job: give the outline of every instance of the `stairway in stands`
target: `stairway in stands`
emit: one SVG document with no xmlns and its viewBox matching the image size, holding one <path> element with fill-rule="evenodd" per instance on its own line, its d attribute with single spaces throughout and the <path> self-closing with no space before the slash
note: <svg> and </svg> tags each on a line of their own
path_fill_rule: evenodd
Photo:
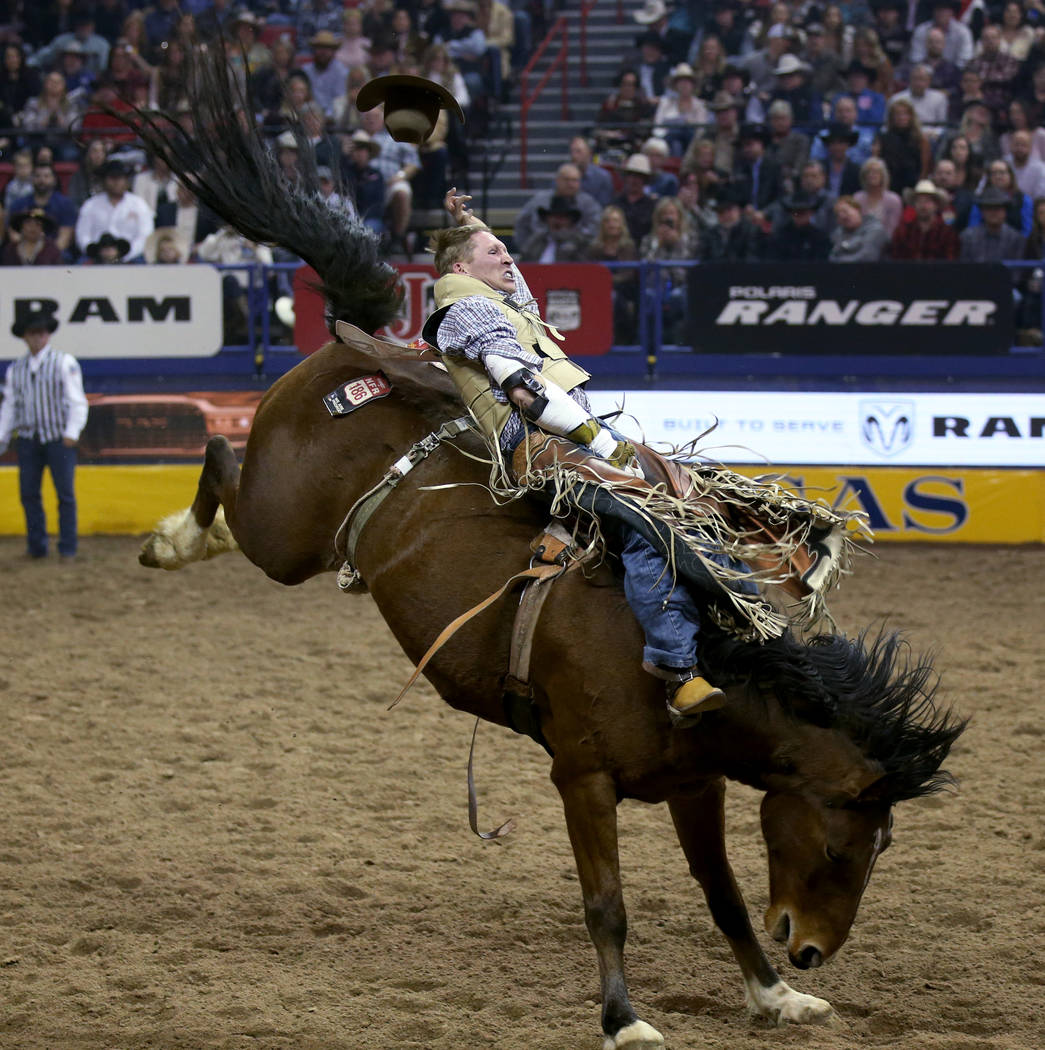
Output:
<svg viewBox="0 0 1045 1050">
<path fill-rule="evenodd" d="M 567 159 L 570 137 L 590 130 L 625 55 L 632 51 L 640 28 L 630 17 L 638 3 L 626 4 L 623 23 L 617 25 L 617 4 L 611 0 L 600 0 L 588 16 L 587 39 L 588 86 L 580 85 L 580 0 L 565 0 L 561 13 L 566 17 L 570 31 L 570 58 L 567 69 L 569 119 L 562 120 L 560 72 L 553 75 L 541 96 L 530 108 L 527 155 L 529 186 L 522 187 L 520 172 L 520 113 L 519 84 L 514 88 L 510 102 L 500 107 L 501 127 L 485 138 L 482 147 L 471 149 L 469 166 L 470 188 L 477 211 L 497 230 L 510 230 L 520 208 L 536 190 L 551 187 L 556 168 Z M 530 78 L 531 92 L 559 51 L 559 43 L 555 40 Z M 481 189 L 487 185 L 485 201 Z"/>
</svg>

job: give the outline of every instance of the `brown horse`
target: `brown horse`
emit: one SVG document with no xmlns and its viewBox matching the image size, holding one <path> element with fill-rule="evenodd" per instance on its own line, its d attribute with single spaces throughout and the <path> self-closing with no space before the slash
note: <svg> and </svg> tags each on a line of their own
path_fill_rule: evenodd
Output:
<svg viewBox="0 0 1045 1050">
<path fill-rule="evenodd" d="M 724 779 L 735 779 L 763 791 L 762 825 L 769 856 L 771 901 L 765 925 L 800 969 L 820 966 L 845 940 L 877 857 L 889 845 L 892 804 L 940 789 L 951 779 L 939 768 L 964 724 L 934 707 L 929 662 L 910 659 L 894 636 L 867 642 L 829 635 L 805 645 L 789 635 L 758 645 L 709 629 L 701 637 L 706 676 L 725 687 L 729 703 L 688 732 L 670 727 L 660 684 L 640 670 L 641 634 L 618 585 L 596 587 L 576 573 L 554 583 L 535 637 L 532 673 L 536 711 L 575 854 L 589 933 L 596 949 L 602 983 L 602 1028 L 607 1049 L 662 1047 L 662 1035 L 636 1015 L 628 999 L 623 960 L 626 920 L 618 861 L 616 807 L 623 797 L 668 804 L 688 864 L 739 964 L 749 1011 L 776 1022 L 820 1022 L 833 1013 L 827 1001 L 792 990 L 773 969 L 754 933 L 726 856 L 723 814 Z M 423 361 L 379 359 L 335 341 L 311 356 L 272 386 L 257 412 L 241 470 L 227 441 L 212 439 L 192 508 L 162 522 L 142 551 L 143 564 L 173 569 L 235 546 L 272 578 L 291 585 L 341 565 L 334 539 L 347 511 L 412 445 L 463 411 L 446 375 Z M 498 506 L 489 495 L 481 441 L 469 432 L 421 462 L 380 506 L 359 537 L 354 564 L 407 656 L 417 662 L 440 629 L 528 564 L 528 543 L 547 519 L 539 506 L 525 499 Z M 332 313 L 372 330 L 395 310 L 396 292 L 364 229 L 336 217 L 305 189 L 290 193 L 236 110 L 221 72 L 194 102 L 208 133 L 191 144 L 168 126 L 148 125 L 143 135 L 215 210 L 250 237 L 285 244 L 313 264 L 332 300 Z M 514 602 L 504 600 L 466 625 L 434 658 L 424 673 L 447 703 L 495 723 L 509 724 L 502 701 Z M 332 418 L 321 399 L 343 384 L 381 369 L 392 391 L 340 418 Z"/>
<path fill-rule="evenodd" d="M 823 1021 L 832 1011 L 826 1001 L 794 991 L 779 978 L 758 944 L 726 857 L 723 824 L 724 776 L 763 790 L 762 825 L 769 853 L 771 901 L 765 924 L 798 968 L 816 967 L 835 953 L 846 937 L 876 858 L 889 845 L 892 803 L 935 790 L 947 780 L 938 768 L 962 725 L 933 709 L 927 663 L 906 664 L 895 638 L 869 645 L 830 636 L 806 646 L 788 637 L 757 646 L 711 633 L 702 645 L 709 676 L 725 685 L 730 703 L 689 732 L 670 728 L 659 684 L 639 669 L 642 638 L 618 587 L 594 587 L 576 573 L 554 584 L 535 640 L 534 680 L 541 730 L 552 754 L 551 776 L 561 795 L 579 872 L 588 927 L 600 961 L 606 1047 L 662 1046 L 660 1034 L 637 1018 L 628 1001 L 622 962 L 626 925 L 617 854 L 616 805 L 624 797 L 668 803 L 688 863 L 740 965 L 750 1012 L 777 1021 Z M 333 541 L 346 511 L 413 444 L 462 410 L 445 375 L 426 363 L 373 359 L 334 342 L 304 361 L 272 387 L 259 408 L 240 471 L 228 442 L 212 439 L 192 509 L 162 523 L 143 549 L 142 562 L 170 569 L 235 546 L 272 578 L 290 585 L 341 565 Z M 544 523 L 540 508 L 524 500 L 497 508 L 484 488 L 486 467 L 444 446 L 407 475 L 366 526 L 358 544 L 356 564 L 383 617 L 410 658 L 417 661 L 444 624 L 491 592 L 529 561 L 528 542 Z M 449 705 L 506 725 L 502 699 L 514 602 L 504 601 L 460 631 L 431 661 L 425 674 Z M 374 374 L 380 364 L 393 392 L 343 418 L 330 418 L 321 397 L 353 378 Z M 459 450 L 481 455 L 481 443 L 470 433 L 454 443 Z M 235 543 L 213 525 L 219 505 Z"/>
</svg>

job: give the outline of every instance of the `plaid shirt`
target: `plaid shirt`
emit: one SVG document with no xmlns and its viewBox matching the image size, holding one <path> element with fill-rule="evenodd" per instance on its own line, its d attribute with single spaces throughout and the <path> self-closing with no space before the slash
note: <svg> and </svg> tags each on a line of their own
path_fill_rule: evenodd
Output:
<svg viewBox="0 0 1045 1050">
<path fill-rule="evenodd" d="M 491 354 L 514 360 L 536 372 L 540 371 L 542 358 L 539 354 L 526 350 L 519 341 L 516 330 L 501 310 L 489 299 L 476 295 L 457 300 L 447 311 L 438 329 L 437 339 L 441 353 L 465 358 L 485 366 L 486 357 Z M 509 305 L 540 315 L 536 302 L 518 268 L 513 266 L 516 291 L 504 297 Z M 514 449 L 525 431 L 525 423 L 517 409 L 501 432 L 501 448 L 507 451 Z M 509 403 L 509 398 L 497 382 L 490 376 L 490 390 L 495 400 L 503 404 Z M 587 397 L 582 389 L 576 388 L 569 394 L 586 412 L 592 411 Z"/>
<path fill-rule="evenodd" d="M 891 243 L 890 254 L 893 259 L 902 260 L 956 260 L 959 255 L 960 245 L 956 232 L 938 216 L 924 233 L 916 219 L 901 223 L 895 232 Z"/>
</svg>

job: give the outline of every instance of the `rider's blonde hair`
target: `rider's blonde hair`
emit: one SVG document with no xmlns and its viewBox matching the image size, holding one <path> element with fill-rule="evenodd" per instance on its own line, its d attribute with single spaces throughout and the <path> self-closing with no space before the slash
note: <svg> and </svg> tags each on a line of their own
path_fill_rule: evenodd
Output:
<svg viewBox="0 0 1045 1050">
<path fill-rule="evenodd" d="M 430 231 L 428 249 L 435 254 L 434 265 L 438 274 L 442 276 L 451 272 L 454 263 L 470 261 L 474 253 L 473 236 L 479 232 L 489 232 L 489 227 L 484 224 L 473 224 Z"/>
</svg>

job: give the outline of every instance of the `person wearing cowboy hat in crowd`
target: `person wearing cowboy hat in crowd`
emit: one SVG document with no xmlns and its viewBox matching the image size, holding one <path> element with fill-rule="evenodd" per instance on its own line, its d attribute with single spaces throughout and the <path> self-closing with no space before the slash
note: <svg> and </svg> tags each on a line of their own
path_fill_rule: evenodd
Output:
<svg viewBox="0 0 1045 1050">
<path fill-rule="evenodd" d="M 258 31 L 263 22 L 252 12 L 245 9 L 236 12 L 229 20 L 228 25 L 231 34 L 229 38 L 232 45 L 229 51 L 229 61 L 231 69 L 251 75 L 272 64 L 272 57 L 269 48 L 258 39 Z"/>
<path fill-rule="evenodd" d="M 787 220 L 767 238 L 762 256 L 766 261 L 784 262 L 809 262 L 826 260 L 830 254 L 831 242 L 827 234 L 812 222 L 813 215 L 818 205 L 816 198 L 799 188 L 795 193 L 781 202 L 788 215 Z"/>
<path fill-rule="evenodd" d="M 894 233 L 890 246 L 890 257 L 897 260 L 940 261 L 955 260 L 959 257 L 960 245 L 958 235 L 953 228 L 945 223 L 940 214 L 941 203 L 947 201 L 947 195 L 939 190 L 932 181 L 923 178 L 913 189 L 914 213 L 912 217 L 902 220 Z"/>
<path fill-rule="evenodd" d="M 666 140 L 673 155 L 680 156 L 684 153 L 696 130 L 702 128 L 709 122 L 709 114 L 705 102 L 695 95 L 696 78 L 693 68 L 687 63 L 681 63 L 671 70 L 668 85 L 669 89 L 659 101 L 654 117 L 654 132 Z"/>
<path fill-rule="evenodd" d="M 735 171 L 734 180 L 736 185 L 743 190 L 746 196 L 746 206 L 750 208 L 756 221 L 760 222 L 762 214 L 769 205 L 783 196 L 785 189 L 780 167 L 765 153 L 771 137 L 768 129 L 762 124 L 744 124 L 740 131 L 740 159 Z"/>
<path fill-rule="evenodd" d="M 155 227 L 153 212 L 146 202 L 129 191 L 129 170 L 120 160 L 108 160 L 101 170 L 103 191 L 88 198 L 81 207 L 76 226 L 76 242 L 81 251 L 85 251 L 89 245 L 98 241 L 104 232 L 128 241 L 130 249 L 130 262 L 141 261 L 146 239 Z"/>
<path fill-rule="evenodd" d="M 825 157 L 821 162 L 824 168 L 828 189 L 835 198 L 844 195 L 851 195 L 860 191 L 860 166 L 849 158 L 848 152 L 852 146 L 856 144 L 858 137 L 856 130 L 840 123 L 833 122 L 820 133 L 819 138 L 824 145 Z"/>
<path fill-rule="evenodd" d="M 669 64 L 676 64 L 682 62 L 686 59 L 694 34 L 685 7 L 678 13 L 681 17 L 675 17 L 664 0 L 644 0 L 642 7 L 633 13 L 633 20 L 639 25 L 645 27 L 645 31 L 642 35 L 654 34 L 660 39 L 663 53 Z"/>
<path fill-rule="evenodd" d="M 372 162 L 381 149 L 364 129 L 359 129 L 353 133 L 348 143 L 349 150 L 347 157 L 343 157 L 341 169 L 346 191 L 354 201 L 360 219 L 370 228 L 379 234 L 384 232 L 383 216 L 385 199 L 384 177 Z"/>
<path fill-rule="evenodd" d="M 29 57 L 27 65 L 39 69 L 51 69 L 59 58 L 64 47 L 76 40 L 83 48 L 87 65 L 91 72 L 98 76 L 108 65 L 110 43 L 96 32 L 93 13 L 85 6 L 73 12 L 70 18 L 71 31 L 59 33 L 44 47 L 40 48 Z"/>
<path fill-rule="evenodd" d="M 77 207 L 70 198 L 58 190 L 58 179 L 53 164 L 44 159 L 39 159 L 33 164 L 32 177 L 32 193 L 13 201 L 11 207 L 12 214 L 37 208 L 43 209 L 55 224 L 55 241 L 60 251 L 65 252 L 71 247 L 77 216 Z"/>
<path fill-rule="evenodd" d="M 729 183 L 724 183 L 719 188 L 713 203 L 718 222 L 708 229 L 700 244 L 702 263 L 731 262 L 752 262 L 760 260 L 763 237 L 762 231 L 744 212 L 747 198 L 743 189 Z"/>
<path fill-rule="evenodd" d="M 848 158 L 859 166 L 866 162 L 872 154 L 877 128 L 857 125 L 858 114 L 856 101 L 848 95 L 842 95 L 836 99 L 831 120 L 828 126 L 848 130 L 851 141 L 846 151 Z M 810 153 L 811 158 L 823 162 L 828 159 L 826 140 L 822 129 L 812 142 Z"/>
<path fill-rule="evenodd" d="M 58 69 L 65 79 L 67 98 L 79 104 L 90 97 L 97 77 L 87 66 L 87 51 L 80 42 L 74 39 L 63 47 L 60 57 Z"/>
<path fill-rule="evenodd" d="M 122 238 L 118 238 L 107 232 L 101 235 L 97 241 L 87 246 L 85 253 L 86 258 L 85 265 L 113 265 L 123 263 L 130 249 L 128 241 Z"/>
<path fill-rule="evenodd" d="M 54 221 L 43 208 L 34 207 L 14 212 L 9 221 L 9 228 L 19 235 L 17 241 L 8 241 L 0 254 L 0 266 L 57 265 L 62 264 L 63 256 L 54 239 L 56 228 Z"/>
<path fill-rule="evenodd" d="M 1025 238 L 1007 222 L 1007 210 L 1011 202 L 1010 196 L 998 187 L 989 184 L 975 200 L 982 217 L 982 224 L 965 228 L 960 235 L 960 260 L 972 262 L 998 262 L 1024 258 Z"/>
<path fill-rule="evenodd" d="M 742 58 L 739 64 L 748 71 L 754 91 L 763 99 L 767 99 L 778 84 L 775 71 L 782 57 L 789 51 L 794 40 L 794 35 L 790 27 L 782 23 L 772 25 L 767 33 L 765 47 Z"/>
<path fill-rule="evenodd" d="M 640 89 L 645 96 L 653 101 L 659 100 L 665 91 L 672 65 L 664 55 L 663 42 L 656 33 L 645 33 L 639 40 L 637 51 L 626 59 L 623 67 L 634 69 L 638 76 Z"/>
<path fill-rule="evenodd" d="M 709 106 L 714 116 L 714 127 L 702 135 L 695 135 L 684 155 L 681 164 L 681 172 L 696 168 L 696 154 L 699 143 L 706 140 L 711 141 L 714 148 L 714 168 L 719 171 L 728 173 L 733 171 L 739 146 L 739 118 L 744 106 L 744 100 L 725 91 L 719 91 Z"/>
<path fill-rule="evenodd" d="M 916 26 L 911 38 L 909 58 L 912 63 L 922 63 L 927 55 L 927 36 L 935 29 L 943 35 L 942 58 L 960 69 L 965 67 L 973 57 L 974 45 L 971 30 L 956 17 L 961 9 L 960 0 L 932 0 L 932 19 Z"/>
<path fill-rule="evenodd" d="M 822 117 L 822 100 L 815 92 L 810 81 L 811 67 L 795 55 L 788 53 L 783 55 L 774 70 L 776 84 L 766 103 L 771 106 L 773 102 L 780 100 L 786 101 L 791 105 L 795 120 L 802 124 L 818 123 Z"/>
<path fill-rule="evenodd" d="M 581 211 L 571 199 L 553 194 L 548 206 L 538 208 L 538 216 L 541 221 L 536 232 L 527 243 L 523 245 L 519 253 L 520 261 L 537 263 L 576 262 L 585 261 L 591 238 L 584 235 L 580 228 Z"/>
<path fill-rule="evenodd" d="M 343 92 L 349 70 L 334 57 L 341 40 L 328 30 L 321 30 L 309 39 L 309 45 L 312 52 L 312 59 L 301 66 L 302 70 L 308 78 L 312 89 L 313 98 L 321 107 L 326 116 L 332 116 L 334 100 Z"/>
<path fill-rule="evenodd" d="M 570 200 L 581 212 L 579 227 L 584 236 L 592 239 L 598 230 L 602 209 L 598 201 L 581 189 L 581 172 L 575 164 L 568 162 L 560 165 L 556 172 L 553 188 L 538 191 L 524 205 L 516 217 L 513 232 L 513 239 L 516 245 L 522 246 L 528 243 L 537 230 L 539 222 L 538 209 L 548 206 L 554 195 Z"/>
<path fill-rule="evenodd" d="M 846 69 L 846 89 L 841 97 L 847 96 L 853 99 L 857 108 L 857 123 L 875 128 L 885 120 L 886 100 L 883 94 L 870 88 L 873 71 L 859 62 L 854 60 Z"/>
<path fill-rule="evenodd" d="M 632 240 L 638 245 L 651 230 L 655 199 L 647 192 L 652 176 L 652 167 L 648 157 L 639 152 L 629 157 L 621 172 L 623 183 L 622 192 L 611 202 L 623 211 Z"/>
<path fill-rule="evenodd" d="M 669 171 L 665 170 L 665 164 L 670 155 L 669 147 L 663 139 L 655 137 L 651 137 L 643 143 L 640 152 L 649 159 L 651 170 L 651 176 L 647 189 L 648 194 L 654 198 L 673 197 L 677 194 L 679 186 L 678 176 Z"/>
<path fill-rule="evenodd" d="M 825 170 L 819 162 L 809 159 L 801 167 L 798 174 L 796 192 L 800 191 L 815 202 L 811 220 L 811 223 L 829 235 L 833 230 L 836 222 L 834 208 L 836 197 L 827 190 Z M 790 213 L 784 206 L 784 199 L 780 198 L 766 208 L 764 219 L 770 231 L 778 231 L 790 218 Z"/>
<path fill-rule="evenodd" d="M 20 497 L 26 521 L 28 557 L 39 560 L 48 554 L 48 537 L 41 490 L 44 470 L 49 469 L 58 499 L 59 531 L 58 551 L 65 560 L 77 556 L 77 514 L 74 480 L 78 441 L 87 421 L 88 409 L 79 363 L 69 354 L 57 351 L 50 342 L 59 322 L 49 313 L 35 312 L 14 321 L 11 334 L 25 341 L 28 353 L 8 366 L 5 378 L 3 400 L 0 404 L 0 455 L 6 450 L 13 436 L 18 460 Z"/>
</svg>

